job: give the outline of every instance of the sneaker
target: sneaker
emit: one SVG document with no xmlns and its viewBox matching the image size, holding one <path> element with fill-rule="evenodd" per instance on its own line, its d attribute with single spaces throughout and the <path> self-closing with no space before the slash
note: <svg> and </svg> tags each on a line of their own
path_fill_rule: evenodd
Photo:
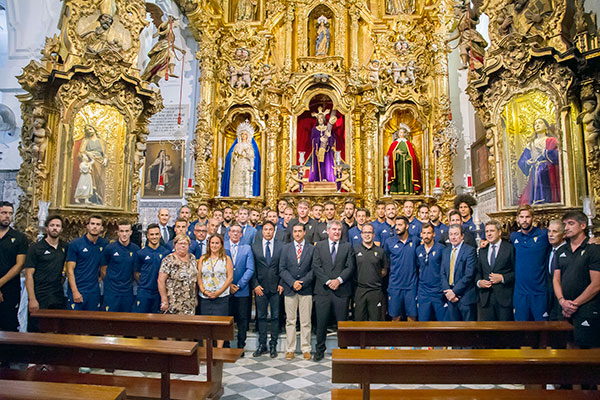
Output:
<svg viewBox="0 0 600 400">
<path fill-rule="evenodd" d="M 292 352 L 286 352 L 285 358 L 288 360 L 292 360 L 294 357 L 294 353 Z"/>
<path fill-rule="evenodd" d="M 304 352 L 303 354 L 303 358 L 306 360 L 310 360 L 312 357 L 311 353 L 309 352 Z"/>
</svg>

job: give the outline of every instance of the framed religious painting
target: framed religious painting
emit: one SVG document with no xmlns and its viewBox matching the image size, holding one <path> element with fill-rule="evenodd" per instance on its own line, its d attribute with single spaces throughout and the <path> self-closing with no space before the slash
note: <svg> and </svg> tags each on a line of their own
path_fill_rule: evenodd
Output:
<svg viewBox="0 0 600 400">
<path fill-rule="evenodd" d="M 486 145 L 486 139 L 484 135 L 471 146 L 471 156 L 473 180 L 473 184 L 477 193 L 491 187 L 495 184 L 488 159 L 490 154 L 489 149 Z"/>
<path fill-rule="evenodd" d="M 177 198 L 182 197 L 183 186 L 184 158 L 185 140 L 179 140 L 177 141 L 159 141 L 147 142 L 146 157 L 143 169 L 142 191 L 141 198 Z"/>
<path fill-rule="evenodd" d="M 558 123 L 556 107 L 547 95 L 540 91 L 532 91 L 513 98 L 505 107 L 501 117 L 501 125 L 500 130 L 504 132 L 504 137 L 501 143 L 503 178 L 503 200 L 506 208 L 517 207 L 522 204 L 529 204 L 536 206 L 556 205 L 564 203 L 563 192 L 563 162 L 561 155 L 564 149 L 563 134 Z"/>
</svg>

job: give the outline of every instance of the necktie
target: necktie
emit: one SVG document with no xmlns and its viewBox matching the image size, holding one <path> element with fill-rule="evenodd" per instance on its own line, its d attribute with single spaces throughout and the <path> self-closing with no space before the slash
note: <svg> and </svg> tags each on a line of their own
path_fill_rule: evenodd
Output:
<svg viewBox="0 0 600 400">
<path fill-rule="evenodd" d="M 554 260 L 556 253 L 557 250 L 553 248 L 551 254 L 549 261 L 549 273 L 552 274 L 553 274 L 553 269 L 554 271 L 553 265 L 555 265 L 555 261 Z"/>
<path fill-rule="evenodd" d="M 496 255 L 496 246 L 494 243 L 491 247 L 490 251 L 491 251 L 490 257 L 490 261 L 489 263 L 491 268 L 493 269 L 495 263 Z"/>
<path fill-rule="evenodd" d="M 232 253 L 233 263 L 235 263 L 237 255 L 238 248 L 238 244 L 233 244 Z"/>
<path fill-rule="evenodd" d="M 203 255 L 203 247 L 204 243 L 202 241 L 198 241 L 198 245 L 200 250 L 200 255 Z"/>
<path fill-rule="evenodd" d="M 453 247 L 451 255 L 450 263 L 449 278 L 449 285 L 452 286 L 454 282 L 454 278 L 455 262 L 456 254 L 457 250 L 456 247 Z"/>
<path fill-rule="evenodd" d="M 332 263 L 335 263 L 336 255 L 336 242 L 333 242 L 332 245 L 331 253 Z"/>
<path fill-rule="evenodd" d="M 162 229 L 162 236 L 163 240 L 165 243 L 169 241 L 168 232 L 167 228 L 163 226 Z"/>
<path fill-rule="evenodd" d="M 267 265 L 267 266 L 270 265 L 271 259 L 270 241 L 268 241 L 266 242 L 265 251 L 265 257 Z"/>
<path fill-rule="evenodd" d="M 297 247 L 297 262 L 299 263 L 301 258 L 302 252 L 302 244 L 298 244 Z"/>
</svg>

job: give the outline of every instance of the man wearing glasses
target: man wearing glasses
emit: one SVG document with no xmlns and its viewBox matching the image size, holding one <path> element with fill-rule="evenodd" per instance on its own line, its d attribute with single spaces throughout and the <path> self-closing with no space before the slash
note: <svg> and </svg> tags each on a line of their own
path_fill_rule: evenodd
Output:
<svg viewBox="0 0 600 400">
<path fill-rule="evenodd" d="M 357 282 L 357 286 L 355 294 L 355 319 L 358 321 L 378 321 L 382 319 L 382 306 L 383 296 L 382 283 L 387 271 L 385 261 L 384 252 L 382 248 L 374 244 L 374 227 L 370 224 L 366 224 L 362 227 L 361 236 L 363 241 L 354 247 L 356 260 L 357 272 L 356 276 Z"/>
</svg>

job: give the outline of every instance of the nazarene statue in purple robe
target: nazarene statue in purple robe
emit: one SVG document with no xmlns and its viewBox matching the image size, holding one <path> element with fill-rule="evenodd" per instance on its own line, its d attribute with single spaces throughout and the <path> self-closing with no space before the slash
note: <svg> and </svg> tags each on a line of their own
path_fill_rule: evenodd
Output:
<svg viewBox="0 0 600 400">
<path fill-rule="evenodd" d="M 336 112 L 332 110 L 328 123 L 326 123 L 326 117 L 330 110 L 325 110 L 320 106 L 317 112 L 310 114 L 317 119 L 316 125 L 311 129 L 311 143 L 312 147 L 311 156 L 312 162 L 309 177 L 309 182 L 318 182 L 323 181 L 336 182 L 334 166 L 336 141 L 332 131 L 333 125 L 337 122 Z"/>
</svg>

